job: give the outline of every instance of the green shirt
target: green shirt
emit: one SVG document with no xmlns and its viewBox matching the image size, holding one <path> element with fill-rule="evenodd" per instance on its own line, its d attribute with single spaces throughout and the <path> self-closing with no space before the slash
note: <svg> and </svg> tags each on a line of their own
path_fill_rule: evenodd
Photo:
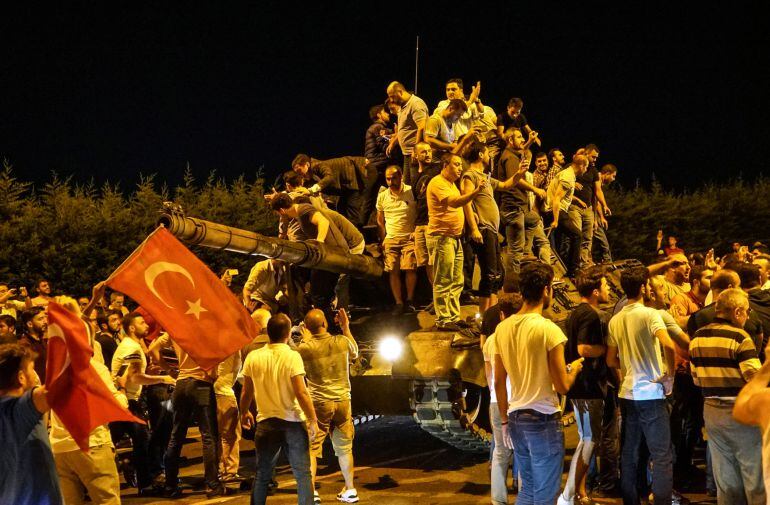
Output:
<svg viewBox="0 0 770 505">
<path fill-rule="evenodd" d="M 332 335 L 328 333 L 315 335 L 304 340 L 298 345 L 297 350 L 302 357 L 304 363 L 309 392 L 313 400 L 323 400 L 340 401 L 350 399 L 349 361 L 357 356 L 359 350 L 356 344 L 342 335 Z"/>
</svg>

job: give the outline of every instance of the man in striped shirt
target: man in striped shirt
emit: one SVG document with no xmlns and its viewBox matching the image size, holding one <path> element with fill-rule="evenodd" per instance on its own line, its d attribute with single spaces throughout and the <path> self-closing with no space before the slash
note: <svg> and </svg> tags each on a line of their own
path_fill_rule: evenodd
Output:
<svg viewBox="0 0 770 505">
<path fill-rule="evenodd" d="M 716 302 L 716 317 L 714 321 L 696 332 L 691 341 L 689 349 L 693 376 L 696 384 L 701 388 L 704 398 L 704 417 L 717 488 L 718 504 L 764 504 L 766 500 L 762 474 L 761 433 L 757 427 L 740 425 L 732 416 L 732 410 L 739 392 L 756 373 L 760 366 L 755 346 L 750 336 L 742 329 L 750 313 L 748 297 L 741 289 L 730 288 L 722 292 Z"/>
</svg>

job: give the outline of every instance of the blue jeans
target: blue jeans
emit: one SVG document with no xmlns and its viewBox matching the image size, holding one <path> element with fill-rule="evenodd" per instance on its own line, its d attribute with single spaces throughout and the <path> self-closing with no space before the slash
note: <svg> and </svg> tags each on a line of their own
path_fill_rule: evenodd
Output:
<svg viewBox="0 0 770 505">
<path fill-rule="evenodd" d="M 621 464 L 621 489 L 624 505 L 639 505 L 640 500 L 637 482 L 638 468 L 642 443 L 646 443 L 653 463 L 652 490 L 654 497 L 654 505 L 670 505 L 673 485 L 673 458 L 671 449 L 670 420 L 665 400 L 631 400 L 620 398 L 623 423 L 623 438 Z"/>
<path fill-rule="evenodd" d="M 492 426 L 493 436 L 493 446 L 491 458 L 490 472 L 491 492 L 491 500 L 493 505 L 508 505 L 508 500 L 507 476 L 510 468 L 514 452 L 506 447 L 503 440 L 503 428 L 499 409 L 497 403 L 490 403 L 490 421 Z M 515 467 L 513 477 L 515 482 L 518 478 Z"/>
<path fill-rule="evenodd" d="M 519 272 L 522 258 L 526 241 L 525 238 L 525 213 L 523 209 L 516 209 L 518 210 L 508 211 L 501 214 L 502 222 L 504 225 L 506 239 L 509 254 L 506 261 L 505 268 L 505 272 Z"/>
<path fill-rule="evenodd" d="M 572 205 L 569 209 L 569 216 L 576 228 L 580 229 L 580 268 L 587 268 L 592 262 L 592 244 L 594 231 L 593 227 L 594 219 L 594 214 L 593 207 L 582 208 L 576 205 Z"/>
<path fill-rule="evenodd" d="M 178 487 L 179 459 L 188 428 L 193 418 L 197 421 L 200 432 L 203 449 L 203 460 L 205 481 L 209 489 L 219 489 L 222 485 L 218 479 L 219 451 L 219 442 L 218 427 L 216 417 L 216 400 L 212 383 L 191 378 L 187 378 L 177 381 L 172 398 L 173 410 L 173 425 L 170 441 L 165 453 L 164 460 L 166 475 L 166 481 L 165 486 L 172 489 Z"/>
<path fill-rule="evenodd" d="M 262 505 L 266 503 L 268 485 L 272 478 L 274 468 L 279 451 L 283 450 L 287 457 L 297 482 L 298 505 L 313 505 L 313 493 L 310 469 L 309 437 L 304 423 L 298 422 L 292 422 L 276 418 L 269 418 L 257 423 L 255 435 L 256 467 L 256 473 L 250 505 Z"/>
<path fill-rule="evenodd" d="M 766 503 L 762 466 L 762 437 L 759 427 L 742 425 L 733 419 L 731 414 L 735 403 L 706 397 L 704 407 L 705 426 L 709 439 L 709 445 L 717 491 L 717 504 L 722 505 L 762 505 Z"/>
<path fill-rule="evenodd" d="M 592 253 L 594 257 L 599 256 L 599 261 L 602 263 L 611 263 L 612 261 L 611 251 L 608 239 L 606 233 L 606 229 L 600 225 L 594 228 L 593 239 Z"/>
<path fill-rule="evenodd" d="M 543 220 L 537 212 L 533 210 L 527 213 L 525 217 L 525 250 L 531 251 L 532 255 L 537 257 L 540 261 L 547 264 L 551 264 L 551 245 L 549 240 L 545 234 Z"/>
<path fill-rule="evenodd" d="M 510 435 L 515 449 L 514 456 L 521 480 L 521 485 L 516 503 L 520 505 L 551 505 L 555 502 L 560 489 L 564 455 L 564 436 L 561 415 L 547 415 L 528 409 L 508 413 Z"/>
</svg>

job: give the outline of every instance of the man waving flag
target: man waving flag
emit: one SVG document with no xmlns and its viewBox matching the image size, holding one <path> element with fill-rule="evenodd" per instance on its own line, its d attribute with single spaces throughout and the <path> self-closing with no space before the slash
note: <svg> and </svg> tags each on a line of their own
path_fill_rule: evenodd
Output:
<svg viewBox="0 0 770 505">
<path fill-rule="evenodd" d="M 131 297 L 159 323 L 182 349 L 203 369 L 209 370 L 253 340 L 259 333 L 255 324 L 244 307 L 235 296 L 213 273 L 210 269 L 163 227 L 158 227 L 106 281 L 106 285 Z"/>
<path fill-rule="evenodd" d="M 55 302 L 50 302 L 48 306 L 48 339 L 46 373 L 46 387 L 48 391 L 48 401 L 51 407 L 82 451 L 89 451 L 89 436 L 94 428 L 113 421 L 141 422 L 118 403 L 90 362 L 94 352 L 90 342 L 86 325 L 77 315 Z"/>
</svg>

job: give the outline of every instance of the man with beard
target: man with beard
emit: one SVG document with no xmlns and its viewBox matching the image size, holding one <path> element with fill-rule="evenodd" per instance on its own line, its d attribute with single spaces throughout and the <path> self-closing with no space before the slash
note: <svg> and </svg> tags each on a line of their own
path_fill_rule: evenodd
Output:
<svg viewBox="0 0 770 505">
<path fill-rule="evenodd" d="M 413 189 L 416 205 L 415 228 L 414 234 L 416 267 L 425 267 L 428 280 L 432 283 L 433 279 L 432 266 L 428 252 L 427 243 L 428 214 L 427 189 L 429 182 L 441 171 L 441 164 L 432 164 L 432 151 L 428 143 L 420 142 L 415 146 L 415 154 L 418 165 L 413 182 Z M 412 184 L 407 179 L 406 184 Z"/>
<path fill-rule="evenodd" d="M 433 282 L 434 306 L 436 313 L 436 325 L 439 330 L 460 331 L 460 296 L 463 286 L 463 253 L 461 244 L 464 222 L 463 206 L 472 201 L 488 186 L 487 182 L 484 178 L 473 192 L 461 195 L 454 183 L 462 176 L 463 162 L 460 156 L 453 154 L 445 154 L 442 158 L 442 171 L 429 182 L 427 189 L 428 218 L 429 218 L 427 243 L 429 254 L 433 261 Z"/>
<path fill-rule="evenodd" d="M 416 210 L 415 197 L 411 187 L 402 182 L 402 176 L 400 167 L 394 165 L 387 168 L 385 172 L 385 180 L 388 187 L 379 193 L 376 205 L 379 236 L 383 244 L 385 269 L 388 272 L 391 290 L 396 304 L 393 315 L 398 315 L 405 311 L 414 313 L 414 293 L 417 281 L 416 268 L 416 261 L 414 251 L 414 235 Z M 401 277 L 401 271 L 405 271 L 407 301 L 404 305 Z"/>
<path fill-rule="evenodd" d="M 34 363 L 35 371 L 40 378 L 41 382 L 45 383 L 45 376 L 47 353 L 47 341 L 46 334 L 48 326 L 47 314 L 44 307 L 40 306 L 35 306 L 22 312 L 21 319 L 23 335 L 19 340 L 20 344 L 30 349 L 34 354 Z"/>
<path fill-rule="evenodd" d="M 31 306 L 38 306 L 46 308 L 49 302 L 54 300 L 51 294 L 52 292 L 49 281 L 42 279 L 36 283 L 36 290 L 39 295 L 31 299 Z"/>
<path fill-rule="evenodd" d="M 394 81 L 389 84 L 386 91 L 389 100 L 399 107 L 397 126 L 397 134 L 392 137 L 386 152 L 389 156 L 395 144 L 398 143 L 404 158 L 403 174 L 410 174 L 405 180 L 409 184 L 416 179 L 412 177 L 412 167 L 414 163 L 412 156 L 417 143 L 423 140 L 423 133 L 429 114 L 427 106 L 423 100 L 415 95 L 409 93 L 400 82 Z"/>
<path fill-rule="evenodd" d="M 478 105 L 478 99 L 481 88 L 480 82 L 473 86 L 470 97 L 466 100 L 463 87 L 464 87 L 463 80 L 459 78 L 451 78 L 447 81 L 445 89 L 447 99 L 440 101 L 433 113 L 434 116 L 439 115 L 450 106 L 453 100 L 459 100 L 466 104 L 465 111 L 459 116 L 455 124 L 454 131 L 457 137 L 464 135 L 470 131 L 473 127 L 475 122 L 484 115 L 484 109 Z M 492 121 L 496 120 L 493 116 Z"/>
<path fill-rule="evenodd" d="M 522 268 L 519 280 L 524 304 L 519 312 L 500 322 L 495 331 L 494 385 L 504 432 L 504 442 L 507 448 L 514 449 L 521 479 L 518 500 L 524 503 L 554 503 L 560 487 L 564 453 L 564 437 L 560 404 L 557 394 L 567 394 L 582 369 L 584 357 L 565 365 L 564 348 L 567 339 L 557 325 L 543 316 L 542 312 L 549 307 L 552 294 L 553 271 L 552 266 L 533 261 Z M 510 396 L 505 382 L 510 377 Z"/>
<path fill-rule="evenodd" d="M 502 284 L 503 273 L 498 233 L 500 214 L 494 198 L 494 191 L 506 190 L 515 186 L 527 170 L 527 164 L 520 164 L 518 171 L 505 181 L 500 181 L 488 175 L 490 161 L 489 148 L 477 141 L 466 152 L 466 159 L 470 164 L 468 168 L 462 175 L 461 190 L 463 194 L 474 193 L 484 179 L 489 183 L 471 202 L 465 204 L 466 231 L 470 239 L 470 244 L 474 254 L 478 258 L 481 275 L 478 292 L 479 296 L 479 312 L 482 316 L 487 308 L 496 303 L 495 294 Z"/>
<path fill-rule="evenodd" d="M 98 321 L 99 327 L 101 331 L 97 334 L 96 339 L 100 344 L 105 364 L 111 365 L 114 353 L 121 341 L 121 323 L 123 316 L 121 311 L 117 310 L 110 310 L 106 316 L 99 316 Z"/>
</svg>

